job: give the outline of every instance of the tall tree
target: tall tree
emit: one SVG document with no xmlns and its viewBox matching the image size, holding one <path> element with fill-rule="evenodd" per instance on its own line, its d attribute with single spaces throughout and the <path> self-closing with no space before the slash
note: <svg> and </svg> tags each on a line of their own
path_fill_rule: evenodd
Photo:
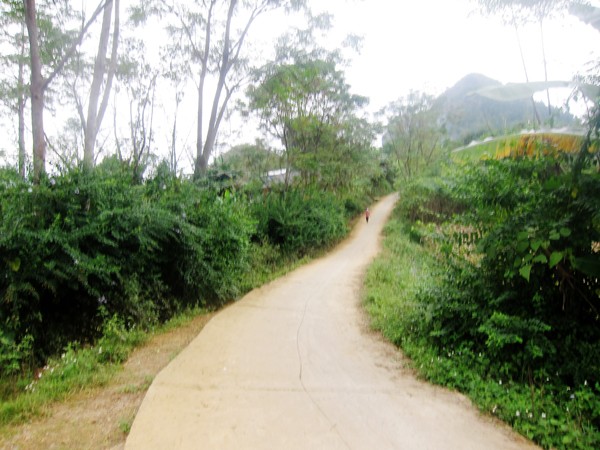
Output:
<svg viewBox="0 0 600 450">
<path fill-rule="evenodd" d="M 162 18 L 170 17 L 175 19 L 168 27 L 173 43 L 172 54 L 181 54 L 194 65 L 197 99 L 196 151 L 194 167 L 195 178 L 201 176 L 206 170 L 216 142 L 220 126 L 225 115 L 231 98 L 243 84 L 249 68 L 249 61 L 245 54 L 249 32 L 258 18 L 276 9 L 297 10 L 305 6 L 305 0 L 229 0 L 225 1 L 211 0 L 182 1 L 168 0 L 148 0 L 151 11 L 158 12 Z M 208 79 L 215 82 L 208 87 Z"/>
<path fill-rule="evenodd" d="M 384 138 L 384 151 L 396 161 L 397 169 L 406 181 L 428 169 L 440 156 L 443 132 L 437 124 L 436 112 L 434 108 L 434 98 L 422 93 L 412 91 L 409 95 L 390 104 L 386 111 L 389 117 Z"/>
<path fill-rule="evenodd" d="M 54 66 L 45 77 L 43 70 L 43 63 L 40 42 L 40 29 L 38 21 L 38 12 L 35 0 L 23 0 L 25 16 L 25 23 L 28 31 L 29 49 L 30 81 L 31 114 L 32 126 L 34 181 L 38 181 L 45 170 L 46 152 L 46 146 L 44 130 L 44 120 L 45 98 L 46 92 L 53 81 L 62 71 L 66 63 L 73 55 L 91 25 L 103 10 L 107 4 L 114 0 L 102 0 L 89 20 L 84 23 L 76 37 Z"/>
<path fill-rule="evenodd" d="M 88 106 L 87 118 L 84 122 L 85 137 L 84 146 L 84 167 L 89 168 L 93 167 L 97 135 L 107 108 L 117 64 L 117 56 L 119 40 L 120 14 L 120 0 L 108 0 L 105 4 L 97 53 L 95 59 L 92 83 L 90 88 Z M 107 68 L 107 56 L 110 33 L 111 21 L 113 21 L 112 43 L 109 62 Z"/>
<path fill-rule="evenodd" d="M 25 175 L 25 163 L 26 159 L 25 140 L 25 110 L 28 97 L 26 93 L 28 87 L 26 83 L 27 70 L 26 51 L 27 53 L 23 4 L 19 2 L 9 2 L 5 1 L 0 4 L 0 27 L 1 45 L 10 50 L 0 57 L 4 69 L 0 83 L 0 98 L 14 117 L 15 112 L 17 117 L 18 170 L 23 178 Z M 14 67 L 16 72 L 9 69 Z"/>
<path fill-rule="evenodd" d="M 156 87 L 160 69 L 147 62 L 145 55 L 147 51 L 143 41 L 135 37 L 124 40 L 125 50 L 119 59 L 119 66 L 117 72 L 117 78 L 119 82 L 119 89 L 123 88 L 129 102 L 129 144 L 131 151 L 128 157 L 119 151 L 119 159 L 127 161 L 132 170 L 132 175 L 135 182 L 140 182 L 148 160 L 150 156 L 151 147 L 154 139 L 153 130 Z"/>
<path fill-rule="evenodd" d="M 258 113 L 262 128 L 273 137 L 281 141 L 286 172 L 286 183 L 290 182 L 289 176 L 293 170 L 299 171 L 305 184 L 315 183 L 325 188 L 339 186 L 352 179 L 352 173 L 356 168 L 357 153 L 369 148 L 374 132 L 357 115 L 358 110 L 368 102 L 366 98 L 351 94 L 342 72 L 338 70 L 334 60 L 314 59 L 306 55 L 297 55 L 296 61 L 290 64 L 275 64 L 267 66 L 260 75 L 256 86 L 250 88 L 248 93 L 250 109 Z"/>
</svg>

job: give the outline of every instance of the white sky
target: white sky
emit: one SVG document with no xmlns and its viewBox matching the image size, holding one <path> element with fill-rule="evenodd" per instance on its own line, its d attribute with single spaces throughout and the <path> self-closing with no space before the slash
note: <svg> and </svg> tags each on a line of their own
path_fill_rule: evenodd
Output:
<svg viewBox="0 0 600 450">
<path fill-rule="evenodd" d="M 356 56 L 347 72 L 347 78 L 356 94 L 365 95 L 371 99 L 371 110 L 376 110 L 406 94 L 412 89 L 438 95 L 469 73 L 477 72 L 506 83 L 525 81 L 516 35 L 514 28 L 503 25 L 499 17 L 484 17 L 476 12 L 476 1 L 466 0 L 311 0 L 314 10 L 327 10 L 335 14 L 333 35 L 339 38 L 349 32 L 364 36 L 364 44 L 360 55 Z M 549 80 L 569 80 L 590 61 L 599 57 L 600 32 L 567 14 L 560 18 L 549 20 L 545 27 L 546 50 Z M 531 24 L 521 31 L 521 35 L 530 81 L 544 80 L 540 33 L 538 24 Z M 600 2 L 593 0 L 592 4 L 600 7 Z"/>
<path fill-rule="evenodd" d="M 469 73 L 476 72 L 504 82 L 521 82 L 525 80 L 514 28 L 503 25 L 499 17 L 483 17 L 476 12 L 476 2 L 472 0 L 308 0 L 315 13 L 326 10 L 334 14 L 334 28 L 322 42 L 325 47 L 338 48 L 347 34 L 363 35 L 364 43 L 360 54 L 352 56 L 351 64 L 346 70 L 346 78 L 354 93 L 368 97 L 370 101 L 368 111 L 373 113 L 408 93 L 411 89 L 438 95 Z M 584 71 L 587 63 L 599 59 L 600 32 L 566 14 L 546 22 L 545 33 L 549 80 L 570 80 L 576 73 Z M 533 24 L 520 31 L 530 80 L 535 81 L 544 79 L 539 25 Z M 258 19 L 248 39 L 263 39 L 263 46 L 268 50 L 273 48 L 272 41 L 289 26 L 289 21 L 281 14 L 270 13 Z M 195 141 L 196 97 L 192 84 L 180 109 L 179 140 L 182 146 L 192 149 Z M 253 142 L 258 135 L 256 123 L 224 123 L 221 128 L 220 142 L 223 150 L 241 142 Z M 162 125 L 166 131 L 156 130 L 155 145 L 158 149 L 168 147 L 170 128 L 172 124 L 172 99 L 170 94 L 156 106 L 164 117 L 155 117 L 155 127 Z M 149 42 L 150 52 L 157 56 L 160 37 L 165 35 L 153 28 L 155 48 Z M 0 147 L 12 155 L 14 147 L 11 142 L 4 142 Z M 112 126 L 112 119 L 106 115 L 103 128 Z M 191 159 L 185 156 L 180 163 L 191 166 Z M 595 6 L 600 7 L 600 0 L 590 0 Z M 51 114 L 46 110 L 47 123 L 51 121 Z"/>
</svg>

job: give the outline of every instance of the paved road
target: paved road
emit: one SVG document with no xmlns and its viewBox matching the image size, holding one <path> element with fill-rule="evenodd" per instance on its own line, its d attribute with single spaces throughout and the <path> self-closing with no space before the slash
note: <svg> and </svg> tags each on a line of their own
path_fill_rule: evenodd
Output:
<svg viewBox="0 0 600 450">
<path fill-rule="evenodd" d="M 461 396 L 419 381 L 403 366 L 400 353 L 369 331 L 359 305 L 361 281 L 366 267 L 378 251 L 380 232 L 397 198 L 391 195 L 373 207 L 369 225 L 360 220 L 349 239 L 327 256 L 301 268 L 278 280 L 252 292 L 214 317 L 194 341 L 157 376 L 146 395 L 127 440 L 126 449 L 318 449 L 521 449 L 534 447 L 498 423 L 483 417 Z"/>
</svg>

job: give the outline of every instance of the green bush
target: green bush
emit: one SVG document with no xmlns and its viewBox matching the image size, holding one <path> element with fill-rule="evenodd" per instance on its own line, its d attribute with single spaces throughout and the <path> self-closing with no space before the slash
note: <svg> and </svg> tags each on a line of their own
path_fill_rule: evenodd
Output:
<svg viewBox="0 0 600 450">
<path fill-rule="evenodd" d="M 46 178 L 37 186 L 21 180 L 9 171 L 0 172 L 0 252 L 2 259 L 0 269 L 0 327 L 3 347 L 10 351 L 27 336 L 32 336 L 34 355 L 40 363 L 72 341 L 91 342 L 97 337 L 101 319 L 98 312 L 101 307 L 125 320 L 127 325 L 149 326 L 192 304 L 219 304 L 238 295 L 240 275 L 246 267 L 250 236 L 255 230 L 244 205 L 228 194 L 220 198 L 216 193 L 200 189 L 192 183 L 166 178 L 163 174 L 144 185 L 133 184 L 129 171 L 108 163 L 87 174 L 78 170 Z M 11 357 L 10 368 L 20 359 Z"/>
<path fill-rule="evenodd" d="M 304 192 L 297 190 L 285 192 L 271 192 L 253 204 L 253 213 L 257 220 L 257 241 L 266 240 L 271 244 L 277 246 L 285 253 L 303 255 L 313 249 L 330 245 L 344 236 L 348 230 L 344 210 L 344 205 L 332 194 L 325 192 Z"/>
<path fill-rule="evenodd" d="M 385 275 L 392 269 L 401 277 L 379 277 L 382 285 L 401 286 L 399 293 L 383 286 L 369 287 L 367 300 L 376 325 L 411 357 L 416 368 L 428 379 L 467 392 L 482 409 L 503 419 L 519 431 L 546 448 L 599 448 L 600 439 L 600 173 L 591 156 L 487 161 L 446 172 L 444 179 L 418 183 L 405 189 L 394 218 L 393 232 L 386 247 L 393 249 L 394 259 L 374 271 Z M 414 276 L 395 267 L 414 266 L 424 251 L 437 258 L 426 276 L 417 269 Z"/>
</svg>

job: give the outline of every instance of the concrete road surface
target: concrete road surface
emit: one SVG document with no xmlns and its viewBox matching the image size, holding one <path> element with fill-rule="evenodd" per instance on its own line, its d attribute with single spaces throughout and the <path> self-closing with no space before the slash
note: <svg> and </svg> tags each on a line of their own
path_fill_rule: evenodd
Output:
<svg viewBox="0 0 600 450">
<path fill-rule="evenodd" d="M 394 195 L 379 202 L 372 210 L 369 225 L 362 218 L 349 238 L 330 254 L 250 293 L 215 316 L 192 343 L 157 376 L 144 399 L 127 440 L 126 449 L 378 449 L 522 449 L 535 447 L 498 422 L 480 415 L 463 396 L 420 382 L 403 366 L 401 353 L 370 331 L 360 306 L 360 288 L 365 269 L 378 250 L 381 231 L 396 200 Z"/>
</svg>

